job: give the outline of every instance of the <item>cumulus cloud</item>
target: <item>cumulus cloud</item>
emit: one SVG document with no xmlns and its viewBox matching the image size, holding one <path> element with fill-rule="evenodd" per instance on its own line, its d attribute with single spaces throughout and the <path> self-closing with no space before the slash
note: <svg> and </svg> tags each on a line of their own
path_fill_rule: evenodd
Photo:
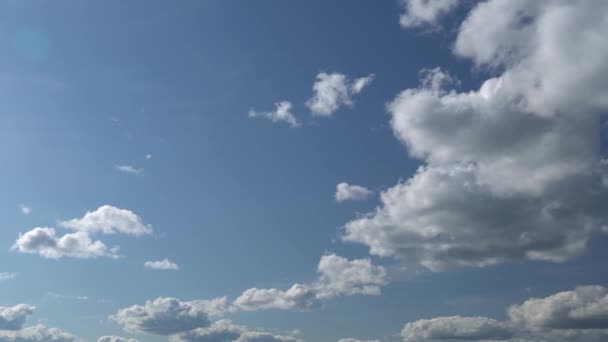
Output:
<svg viewBox="0 0 608 342">
<path fill-rule="evenodd" d="M 319 275 L 318 279 L 310 284 L 295 284 L 286 291 L 275 289 L 260 289 L 254 288 L 244 291 L 233 303 L 234 309 L 248 311 L 275 309 L 282 310 L 307 310 L 319 305 L 320 301 L 343 295 L 377 295 L 381 293 L 381 287 L 388 282 L 386 270 L 381 266 L 374 266 L 369 259 L 349 260 L 334 254 L 322 256 L 317 269 Z"/>
<path fill-rule="evenodd" d="M 74 230 L 86 232 L 92 234 L 96 233 L 109 234 L 118 234 L 116 233 L 138 236 L 151 234 L 153 231 L 151 226 L 145 224 L 141 218 L 130 210 L 123 209 L 108 205 L 104 205 L 92 212 L 87 212 L 82 218 L 78 218 L 65 221 L 59 223 L 62 227 Z"/>
<path fill-rule="evenodd" d="M 139 168 L 137 168 L 131 165 L 116 165 L 115 167 L 117 171 L 119 171 L 125 173 L 134 174 L 139 175 L 137 174 L 142 174 L 144 170 Z"/>
<path fill-rule="evenodd" d="M 158 335 L 170 335 L 202 327 L 207 327 L 210 323 L 209 317 L 220 315 L 225 311 L 226 302 L 226 298 L 219 298 L 212 300 L 181 301 L 175 298 L 165 298 L 161 297 L 154 300 L 148 301 L 142 306 L 136 305 L 120 310 L 114 315 L 110 316 L 111 319 L 123 326 L 126 331 L 131 332 L 140 332 Z"/>
<path fill-rule="evenodd" d="M 251 331 L 246 327 L 233 324 L 230 320 L 221 320 L 213 323 L 210 327 L 204 328 L 200 328 L 185 332 L 171 337 L 170 342 L 303 342 L 296 338 L 288 336 L 275 335 L 267 332 Z"/>
<path fill-rule="evenodd" d="M 356 185 L 352 185 L 345 182 L 341 182 L 336 186 L 335 199 L 338 202 L 343 202 L 349 200 L 362 200 L 367 198 L 373 194 L 372 191 L 362 186 Z"/>
<path fill-rule="evenodd" d="M 33 314 L 35 307 L 24 304 L 19 304 L 12 307 L 0 307 L 0 330 L 20 330 L 23 326 L 26 321 L 27 317 Z"/>
<path fill-rule="evenodd" d="M 307 105 L 314 115 L 319 116 L 330 116 L 344 105 L 352 107 L 354 105 L 353 96 L 362 92 L 365 88 L 371 84 L 375 76 L 374 74 L 352 80 L 345 75 L 340 73 L 319 73 L 313 87 L 314 94 L 312 98 L 307 101 Z"/>
<path fill-rule="evenodd" d="M 252 109 L 249 112 L 248 116 L 252 118 L 256 118 L 258 117 L 265 118 L 269 120 L 274 123 L 280 122 L 284 122 L 292 127 L 296 127 L 301 126 L 295 115 L 291 112 L 292 106 L 291 102 L 287 101 L 282 101 L 275 104 L 275 111 L 259 112 Z"/>
<path fill-rule="evenodd" d="M 96 341 L 99 342 L 140 342 L 139 340 L 131 338 L 125 338 L 117 336 L 102 336 Z"/>
<path fill-rule="evenodd" d="M 0 282 L 3 281 L 10 280 L 14 279 L 17 275 L 16 273 L 2 272 L 0 272 Z"/>
<path fill-rule="evenodd" d="M 492 318 L 480 317 L 463 317 L 459 316 L 425 319 L 407 323 L 402 330 L 402 335 L 404 342 L 432 342 L 459 341 L 463 340 L 470 341 L 555 342 L 596 342 L 605 341 L 608 336 L 608 312 L 607 308 L 608 290 L 601 286 L 581 286 L 572 291 L 561 292 L 544 298 L 532 298 L 521 304 L 511 306 L 507 311 L 509 319 L 505 321 L 498 321 Z"/>
<path fill-rule="evenodd" d="M 605 183 L 606 171 L 602 161 L 599 143 L 599 118 L 608 108 L 608 48 L 601 38 L 608 33 L 608 22 L 603 19 L 608 7 L 608 3 L 601 1 L 553 1 L 493 0 L 477 4 L 460 28 L 455 47 L 455 54 L 471 59 L 480 66 L 502 71 L 502 75 L 486 80 L 477 91 L 462 92 L 446 89 L 452 78 L 446 73 L 434 68 L 419 88 L 404 90 L 388 107 L 395 136 L 406 146 L 411 156 L 421 159 L 426 163 L 410 178 L 381 193 L 381 205 L 377 210 L 345 224 L 344 240 L 366 244 L 372 254 L 413 261 L 435 271 L 458 266 L 486 266 L 514 260 L 539 260 L 559 262 L 571 259 L 583 252 L 589 239 L 606 225 L 607 215 L 600 205 L 608 199 Z M 573 55 L 572 51 L 587 51 Z"/>
<path fill-rule="evenodd" d="M 404 342 L 445 341 L 503 341 L 508 340 L 515 335 L 508 324 L 484 317 L 466 317 L 454 316 L 452 317 L 443 317 L 431 319 L 425 319 L 412 322 L 406 324 L 401 333 Z"/>
<path fill-rule="evenodd" d="M 179 266 L 175 263 L 170 261 L 169 259 L 165 258 L 165 259 L 158 261 L 146 261 L 144 264 L 145 267 L 153 269 L 162 270 L 179 270 Z"/>
<path fill-rule="evenodd" d="M 12 247 L 12 249 L 21 253 L 39 254 L 43 257 L 51 259 L 59 259 L 65 257 L 84 258 L 82 259 L 102 257 L 118 258 L 118 247 L 109 248 L 99 240 L 93 241 L 86 232 L 82 231 L 68 234 L 58 237 L 53 228 L 43 227 L 37 227 L 23 234 L 22 233 Z"/>
<path fill-rule="evenodd" d="M 15 331 L 6 331 L 0 330 L 0 342 L 82 342 L 75 336 L 56 328 L 47 327 L 43 325 L 35 325 Z"/>
<path fill-rule="evenodd" d="M 410 28 L 417 27 L 423 27 L 438 28 L 438 22 L 442 17 L 456 8 L 459 2 L 458 0 L 402 0 L 404 9 L 404 13 L 400 16 L 400 23 L 402 27 Z"/>
<path fill-rule="evenodd" d="M 380 342 L 380 340 L 363 340 L 352 338 L 344 338 L 346 339 L 341 339 L 337 342 Z"/>
</svg>

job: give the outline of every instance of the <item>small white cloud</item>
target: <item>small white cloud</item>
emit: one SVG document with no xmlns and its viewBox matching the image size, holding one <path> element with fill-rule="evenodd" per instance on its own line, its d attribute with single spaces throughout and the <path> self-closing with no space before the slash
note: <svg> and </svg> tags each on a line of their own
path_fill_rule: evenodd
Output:
<svg viewBox="0 0 608 342">
<path fill-rule="evenodd" d="M 19 204 L 19 208 L 22 214 L 27 215 L 29 215 L 32 211 L 31 207 L 28 206 L 24 204 Z"/>
<path fill-rule="evenodd" d="M 22 253 L 38 254 L 45 258 L 54 259 L 59 259 L 65 257 L 71 257 L 84 259 L 102 257 L 118 258 L 118 247 L 109 248 L 100 241 L 93 241 L 87 233 L 81 231 L 64 235 L 60 237 L 56 236 L 55 229 L 46 227 L 37 227 L 21 235 L 14 244 L 11 249 Z"/>
<path fill-rule="evenodd" d="M 146 160 L 151 160 L 152 158 L 152 154 L 146 154 L 145 157 Z"/>
<path fill-rule="evenodd" d="M 364 187 L 357 185 L 352 185 L 345 182 L 341 182 L 336 186 L 335 199 L 338 202 L 343 202 L 349 200 L 362 200 L 367 198 L 374 193 L 372 191 Z"/>
<path fill-rule="evenodd" d="M 117 171 L 124 172 L 122 173 L 137 174 L 142 174 L 144 170 L 130 165 L 116 165 L 115 167 Z"/>
<path fill-rule="evenodd" d="M 96 341 L 99 342 L 140 342 L 139 340 L 130 338 L 125 338 L 117 336 L 102 336 Z"/>
<path fill-rule="evenodd" d="M 14 279 L 17 275 L 16 273 L 2 272 L 0 272 L 0 282 Z"/>
<path fill-rule="evenodd" d="M 354 105 L 353 96 L 361 93 L 365 87 L 371 84 L 375 76 L 371 74 L 365 77 L 350 80 L 346 75 L 339 73 L 319 73 L 313 87 L 314 94 L 312 98 L 308 100 L 306 104 L 313 114 L 317 116 L 330 116 L 341 107 L 345 105 L 351 107 Z"/>
<path fill-rule="evenodd" d="M 144 264 L 145 267 L 153 269 L 162 270 L 179 270 L 179 266 L 175 263 L 170 261 L 169 259 L 165 258 L 165 259 L 158 261 L 146 261 Z"/>
<path fill-rule="evenodd" d="M 439 19 L 453 10 L 458 4 L 458 0 L 402 0 L 405 11 L 405 13 L 401 15 L 400 20 L 401 26 L 407 28 L 421 27 L 426 26 L 432 28 L 438 28 L 438 23 Z"/>
<path fill-rule="evenodd" d="M 262 112 L 257 112 L 252 109 L 249 112 L 248 116 L 252 118 L 260 117 L 268 119 L 274 123 L 279 122 L 283 122 L 287 123 L 290 127 L 297 127 L 301 125 L 295 116 L 291 111 L 293 105 L 288 101 L 283 101 L 281 102 L 275 103 L 276 108 L 274 111 Z"/>
<path fill-rule="evenodd" d="M 59 222 L 62 227 L 78 231 L 82 231 L 92 234 L 98 233 L 109 234 L 114 234 L 118 233 L 136 236 L 148 235 L 153 232 L 152 227 L 145 224 L 141 218 L 130 210 L 123 209 L 108 205 L 103 205 L 94 211 L 86 213 L 83 217 Z"/>
</svg>

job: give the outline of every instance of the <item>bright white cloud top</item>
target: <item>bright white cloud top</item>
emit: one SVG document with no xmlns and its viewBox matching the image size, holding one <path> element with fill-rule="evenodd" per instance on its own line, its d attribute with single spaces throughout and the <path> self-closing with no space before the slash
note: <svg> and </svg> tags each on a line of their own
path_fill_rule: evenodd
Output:
<svg viewBox="0 0 608 342">
<path fill-rule="evenodd" d="M 313 114 L 317 116 L 332 116 L 337 110 L 343 106 L 353 106 L 354 102 L 353 97 L 361 92 L 372 83 L 375 77 L 374 74 L 352 80 L 346 75 L 339 73 L 318 73 L 316 81 L 313 86 L 314 96 L 308 100 L 306 104 Z"/>
<path fill-rule="evenodd" d="M 369 197 L 374 193 L 370 190 L 364 187 L 359 185 L 349 184 L 345 182 L 341 182 L 336 187 L 336 191 L 334 197 L 337 202 L 342 202 L 352 200 L 363 200 Z"/>
<path fill-rule="evenodd" d="M 144 223 L 141 218 L 130 210 L 123 209 L 108 205 L 103 205 L 96 210 L 91 212 L 87 212 L 83 217 L 59 222 L 60 226 L 73 230 L 85 232 L 92 234 L 100 233 L 105 234 L 123 234 L 137 236 L 147 235 L 152 234 L 153 230 L 151 226 Z"/>
</svg>

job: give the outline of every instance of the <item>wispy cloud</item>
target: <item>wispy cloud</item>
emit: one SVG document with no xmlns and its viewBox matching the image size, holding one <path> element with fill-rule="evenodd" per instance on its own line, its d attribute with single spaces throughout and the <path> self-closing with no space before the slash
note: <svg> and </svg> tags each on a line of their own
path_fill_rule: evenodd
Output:
<svg viewBox="0 0 608 342">
<path fill-rule="evenodd" d="M 124 172 L 122 173 L 138 174 L 142 174 L 144 170 L 140 168 L 137 168 L 131 165 L 116 165 L 115 167 L 117 171 Z"/>
<path fill-rule="evenodd" d="M 287 101 L 276 102 L 275 105 L 276 109 L 274 111 L 258 112 L 252 109 L 249 112 L 248 116 L 252 118 L 260 117 L 265 118 L 269 120 L 274 123 L 280 122 L 284 122 L 293 127 L 297 127 L 301 125 L 293 113 L 291 112 L 292 106 L 291 102 Z"/>
<path fill-rule="evenodd" d="M 2 272 L 0 272 L 0 281 L 4 281 L 14 279 L 17 275 L 16 273 Z"/>
<path fill-rule="evenodd" d="M 28 206 L 24 204 L 19 204 L 19 206 L 18 206 L 22 214 L 27 215 L 29 215 L 32 211 L 31 207 Z"/>
</svg>

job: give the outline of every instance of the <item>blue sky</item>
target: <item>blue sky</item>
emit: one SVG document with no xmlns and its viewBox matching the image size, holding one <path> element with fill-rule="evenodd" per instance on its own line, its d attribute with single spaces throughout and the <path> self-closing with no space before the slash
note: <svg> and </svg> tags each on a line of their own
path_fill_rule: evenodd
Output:
<svg viewBox="0 0 608 342">
<path fill-rule="evenodd" d="M 5 247 L 0 268 L 0 341 L 40 341 L 27 334 L 36 328 L 46 332 L 41 341 L 115 341 L 100 336 L 121 336 L 142 341 L 340 341 L 437 341 L 443 340 L 600 341 L 608 335 L 607 306 L 594 309 L 592 303 L 608 303 L 605 266 L 608 226 L 603 208 L 608 190 L 600 120 L 608 108 L 608 52 L 599 37 L 608 33 L 608 7 L 603 1 L 460 1 L 454 0 L 210 1 L 1 1 L 0 11 L 0 240 Z M 593 313 L 567 321 L 559 310 L 541 309 L 551 324 L 529 318 L 529 297 L 558 302 L 564 295 L 577 299 L 563 306 Z M 226 296 L 225 302 L 214 309 L 207 301 Z M 203 337 L 220 330 L 233 338 Z M 458 326 L 484 332 L 464 336 Z M 597 322 L 591 329 L 583 322 Z"/>
</svg>

